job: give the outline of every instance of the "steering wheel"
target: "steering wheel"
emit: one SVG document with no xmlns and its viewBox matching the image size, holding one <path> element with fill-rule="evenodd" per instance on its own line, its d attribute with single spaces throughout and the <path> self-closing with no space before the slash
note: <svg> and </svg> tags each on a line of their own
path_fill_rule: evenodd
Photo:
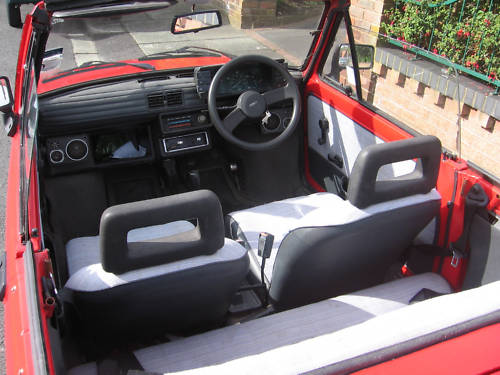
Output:
<svg viewBox="0 0 500 375">
<path fill-rule="evenodd" d="M 246 150 L 259 151 L 272 148 L 282 142 L 292 134 L 299 122 L 301 110 L 301 96 L 297 85 L 294 79 L 282 65 L 268 57 L 256 55 L 244 55 L 231 60 L 221 67 L 215 75 L 210 85 L 208 97 L 208 108 L 211 119 L 215 127 L 222 137 Z M 220 82 L 227 73 L 241 65 L 249 63 L 260 63 L 268 65 L 280 72 L 281 76 L 285 79 L 287 85 L 262 93 L 250 90 L 241 93 L 237 101 L 236 108 L 233 110 L 223 119 L 219 116 L 216 103 L 216 95 Z M 255 143 L 242 140 L 233 134 L 235 130 L 244 120 L 261 118 L 272 104 L 285 100 L 288 99 L 293 99 L 293 113 L 289 123 L 285 130 L 276 137 L 270 140 L 259 143 Z"/>
</svg>

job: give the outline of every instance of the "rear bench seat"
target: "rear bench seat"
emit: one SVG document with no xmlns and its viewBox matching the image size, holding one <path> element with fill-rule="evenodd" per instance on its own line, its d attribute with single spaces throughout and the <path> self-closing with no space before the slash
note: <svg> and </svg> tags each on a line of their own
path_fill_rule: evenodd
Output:
<svg viewBox="0 0 500 375">
<path fill-rule="evenodd" d="M 238 325 L 231 326 L 182 339 L 138 350 L 133 353 L 145 371 L 156 373 L 209 374 L 294 374 L 323 369 L 330 373 L 354 369 L 352 359 L 356 358 L 355 365 L 361 368 L 382 359 L 385 352 L 389 359 L 394 355 L 394 351 L 381 351 L 397 344 L 404 344 L 397 347 L 414 348 L 436 342 L 447 333 L 442 330 L 469 321 L 500 311 L 500 298 L 491 298 L 500 294 L 500 281 L 469 291 L 438 297 L 409 305 L 414 296 L 425 288 L 441 294 L 451 293 L 450 285 L 440 276 L 432 272 L 394 281 L 361 291 L 293 309 Z M 97 374 L 97 363 L 88 363 L 72 369 L 70 375 Z"/>
</svg>

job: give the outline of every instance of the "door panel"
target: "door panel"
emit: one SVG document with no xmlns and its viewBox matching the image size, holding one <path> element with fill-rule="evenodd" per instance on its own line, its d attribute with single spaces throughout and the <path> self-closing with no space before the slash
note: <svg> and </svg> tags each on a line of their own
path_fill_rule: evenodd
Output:
<svg viewBox="0 0 500 375">
<path fill-rule="evenodd" d="M 307 100 L 308 126 L 308 140 L 310 169 L 316 181 L 328 188 L 328 179 L 334 179 L 332 175 L 349 177 L 359 152 L 369 145 L 384 143 L 383 139 L 379 137 L 323 100 L 314 95 L 309 95 Z M 377 179 L 389 179 L 411 173 L 415 167 L 415 161 L 405 161 L 381 167 Z M 328 124 L 328 131 L 320 125 L 326 120 Z"/>
</svg>

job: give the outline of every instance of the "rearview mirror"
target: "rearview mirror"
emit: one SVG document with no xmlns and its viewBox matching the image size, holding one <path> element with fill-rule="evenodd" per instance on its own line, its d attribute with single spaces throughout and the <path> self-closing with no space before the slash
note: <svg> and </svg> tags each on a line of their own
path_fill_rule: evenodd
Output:
<svg viewBox="0 0 500 375">
<path fill-rule="evenodd" d="M 358 61 L 358 65 L 360 70 L 366 69 L 370 69 L 373 67 L 374 57 L 374 47 L 370 45 L 366 45 L 356 44 L 355 47 Z M 342 68 L 353 67 L 352 63 L 352 59 L 351 52 L 349 44 L 340 44 L 339 56 L 338 65 Z"/>
<path fill-rule="evenodd" d="M 175 16 L 172 21 L 171 30 L 172 34 L 179 34 L 192 32 L 196 32 L 221 26 L 222 22 L 220 12 L 216 10 L 206 11 L 195 12 L 187 14 Z"/>
</svg>

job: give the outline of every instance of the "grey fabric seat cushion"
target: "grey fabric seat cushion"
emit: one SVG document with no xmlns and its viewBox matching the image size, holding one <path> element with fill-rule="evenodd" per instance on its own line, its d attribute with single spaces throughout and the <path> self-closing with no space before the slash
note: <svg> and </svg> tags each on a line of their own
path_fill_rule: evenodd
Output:
<svg viewBox="0 0 500 375">
<path fill-rule="evenodd" d="M 428 273 L 391 282 L 350 294 L 289 310 L 245 323 L 212 331 L 199 335 L 139 350 L 134 353 L 137 358 L 146 371 L 165 373 L 196 373 L 259 374 L 264 373 L 287 374 L 299 373 L 317 368 L 318 364 L 328 364 L 343 353 L 342 345 L 345 341 L 338 341 L 335 337 L 336 333 L 344 335 L 349 329 L 397 310 L 406 308 L 412 298 L 424 288 L 440 293 L 450 293 L 451 289 L 447 282 L 438 274 Z M 97 370 L 94 362 L 74 369 L 69 374 L 93 374 Z M 375 337 L 367 331 L 354 338 L 358 342 L 369 341 Z M 323 340 L 319 346 L 315 344 L 316 340 Z"/>
<path fill-rule="evenodd" d="M 453 332 L 460 332 L 460 325 L 481 326 L 481 320 L 489 318 L 497 321 L 500 314 L 500 301 L 497 297 L 500 290 L 500 281 L 471 290 L 438 297 L 375 315 L 369 309 L 356 312 L 357 307 L 350 306 L 342 307 L 327 306 L 331 301 L 320 302 L 322 308 L 328 308 L 329 314 L 308 316 L 305 310 L 286 325 L 282 314 L 277 321 L 267 320 L 257 320 L 252 326 L 240 325 L 216 332 L 212 332 L 203 337 L 196 337 L 135 352 L 136 357 L 147 371 L 155 371 L 160 373 L 205 374 L 260 374 L 267 373 L 282 375 L 307 373 L 322 368 L 318 373 L 346 373 L 399 356 L 402 350 L 410 352 L 449 338 Z M 316 336 L 300 337 L 304 329 L 309 330 L 317 328 Z M 373 300 L 373 296 L 356 295 L 361 299 Z M 331 328 L 330 332 L 325 331 L 325 324 Z M 296 336 L 290 339 L 290 329 Z M 328 320 L 332 313 L 336 319 Z"/>
<path fill-rule="evenodd" d="M 237 260 L 247 256 L 247 250 L 233 240 L 226 239 L 223 247 L 211 255 L 203 255 L 174 262 L 127 272 L 119 275 L 105 271 L 100 262 L 99 236 L 75 238 L 69 241 L 66 247 L 68 268 L 70 277 L 66 283 L 65 287 L 74 291 L 91 292 L 100 291 L 128 283 L 206 265 Z M 127 238 L 128 242 L 150 240 L 192 230 L 195 226 L 187 221 L 178 221 L 164 224 L 135 229 L 129 232 Z"/>
<path fill-rule="evenodd" d="M 356 222 L 374 215 L 404 207 L 441 199 L 440 194 L 434 189 L 426 194 L 420 194 L 372 205 L 366 208 L 360 209 L 336 195 L 331 193 L 319 193 L 273 202 L 248 209 L 234 212 L 229 214 L 229 221 L 237 223 L 238 233 L 232 233 L 234 239 L 237 236 L 245 240 L 249 247 L 252 270 L 256 275 L 260 275 L 261 258 L 257 256 L 258 240 L 261 232 L 269 232 L 275 237 L 270 258 L 266 260 L 265 273 L 268 282 L 271 282 L 274 264 L 280 244 L 289 233 L 298 228 L 309 227 L 319 227 L 343 225 Z"/>
</svg>

